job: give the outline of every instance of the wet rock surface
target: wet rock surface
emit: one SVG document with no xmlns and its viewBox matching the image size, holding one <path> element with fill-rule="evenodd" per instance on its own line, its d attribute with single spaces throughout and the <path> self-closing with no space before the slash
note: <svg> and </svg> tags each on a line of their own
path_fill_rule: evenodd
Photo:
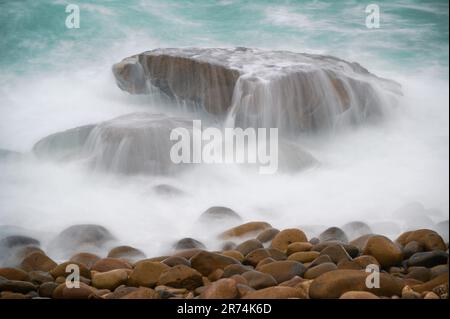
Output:
<svg viewBox="0 0 450 319">
<path fill-rule="evenodd" d="M 159 89 L 162 95 L 174 100 L 189 104 L 194 108 L 201 108 L 212 114 L 219 115 L 228 112 L 233 112 L 235 125 L 239 127 L 276 127 L 289 130 L 315 130 L 319 128 L 330 127 L 336 122 L 340 114 L 346 111 L 347 121 L 351 123 L 363 113 L 367 116 L 379 116 L 381 107 L 380 102 L 391 103 L 400 92 L 399 84 L 375 76 L 356 63 L 350 63 L 330 56 L 326 56 L 279 51 L 267 51 L 245 48 L 226 49 L 216 48 L 168 48 L 144 52 L 127 58 L 113 66 L 113 73 L 120 88 L 132 94 L 149 94 L 148 83 Z M 270 105 L 279 108 L 269 113 Z M 268 103 L 267 107 L 261 107 L 260 103 Z M 254 110 L 261 110 L 255 116 Z M 338 107 L 331 109 L 333 105 Z"/>
</svg>

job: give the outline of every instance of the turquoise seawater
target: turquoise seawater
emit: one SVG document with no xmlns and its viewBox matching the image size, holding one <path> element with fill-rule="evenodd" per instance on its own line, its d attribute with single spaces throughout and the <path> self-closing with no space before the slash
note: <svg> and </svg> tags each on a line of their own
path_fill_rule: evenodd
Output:
<svg viewBox="0 0 450 319">
<path fill-rule="evenodd" d="M 439 1 L 375 1 L 380 8 L 380 29 L 369 29 L 365 26 L 367 1 L 287 1 L 219 0 L 210 1 L 200 0 L 193 1 L 175 0 L 114 0 L 92 1 L 34 0 L 0 0 L 0 66 L 3 74 L 11 72 L 24 72 L 52 68 L 87 60 L 94 60 L 132 39 L 143 44 L 148 43 L 147 49 L 157 46 L 242 46 L 324 53 L 355 60 L 364 64 L 410 69 L 414 69 L 432 65 L 448 67 L 449 5 L 447 0 Z M 65 27 L 65 6 L 70 3 L 80 5 L 80 29 L 69 29 Z"/>
</svg>

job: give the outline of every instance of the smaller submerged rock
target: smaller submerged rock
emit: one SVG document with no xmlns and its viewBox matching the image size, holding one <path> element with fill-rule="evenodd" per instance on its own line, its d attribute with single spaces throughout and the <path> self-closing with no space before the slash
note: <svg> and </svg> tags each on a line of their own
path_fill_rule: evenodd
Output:
<svg viewBox="0 0 450 319">
<path fill-rule="evenodd" d="M 143 259 L 147 256 L 140 250 L 130 246 L 119 246 L 110 250 L 107 256 L 107 257 L 114 258 L 121 258 L 126 260 L 132 263 L 138 261 L 139 259 Z"/>
<path fill-rule="evenodd" d="M 91 269 L 94 264 L 101 259 L 100 257 L 94 254 L 85 252 L 81 252 L 76 254 L 70 258 L 70 261 L 84 265 L 86 268 Z"/>
<path fill-rule="evenodd" d="M 41 243 L 37 240 L 33 238 L 27 236 L 19 235 L 14 235 L 12 236 L 8 236 L 4 238 L 0 241 L 0 247 L 10 248 L 14 248 L 20 246 L 35 246 L 39 247 Z"/>
<path fill-rule="evenodd" d="M 449 240 L 449 220 L 445 220 L 438 223 L 434 226 L 434 228 L 439 235 L 441 235 L 445 242 L 448 242 Z"/>
<path fill-rule="evenodd" d="M 363 222 L 359 221 L 354 221 L 346 224 L 341 227 L 341 228 L 345 233 L 350 240 L 352 240 L 363 235 L 371 234 L 373 233 L 371 228 L 370 227 L 370 226 Z"/>
<path fill-rule="evenodd" d="M 0 240 L 0 266 L 9 266 L 13 267 L 18 266 L 27 255 L 33 252 L 38 251 L 43 252 L 40 248 L 40 242 L 36 239 L 28 236 L 22 235 L 11 235 L 7 236 Z"/>
<path fill-rule="evenodd" d="M 343 243 L 348 243 L 348 238 L 345 232 L 341 229 L 337 227 L 330 227 L 324 231 L 319 235 L 319 239 L 321 242 L 332 241 L 339 241 Z"/>
<path fill-rule="evenodd" d="M 265 230 L 272 227 L 269 223 L 260 221 L 256 221 L 252 222 L 249 222 L 232 228 L 224 232 L 219 236 L 224 239 L 229 239 L 235 237 L 245 237 L 254 235 L 256 236 Z"/>
<path fill-rule="evenodd" d="M 0 160 L 9 161 L 16 161 L 22 159 L 24 155 L 22 153 L 14 151 L 3 149 L 0 148 Z"/>
<path fill-rule="evenodd" d="M 180 189 L 174 186 L 167 184 L 161 184 L 154 186 L 153 189 L 157 194 L 162 196 L 173 197 L 185 195 L 185 192 L 184 192 Z"/>
<path fill-rule="evenodd" d="M 175 250 L 182 250 L 198 248 L 201 249 L 205 249 L 206 247 L 203 243 L 195 239 L 187 237 L 187 238 L 180 239 L 180 240 L 176 242 L 173 246 Z"/>
<path fill-rule="evenodd" d="M 241 216 L 233 210 L 227 207 L 219 206 L 214 206 L 209 208 L 204 212 L 202 213 L 200 217 L 200 221 L 219 223 L 228 222 L 238 222 L 242 220 Z"/>
<path fill-rule="evenodd" d="M 117 239 L 104 227 L 99 225 L 89 224 L 81 224 L 79 225 L 74 225 L 67 228 L 55 237 L 50 243 L 48 249 L 51 254 L 59 255 L 68 257 L 78 252 L 88 252 L 95 253 L 105 248 L 105 245 L 113 242 Z"/>
<path fill-rule="evenodd" d="M 256 238 L 258 240 L 262 243 L 265 243 L 273 240 L 274 237 L 280 232 L 278 229 L 274 228 L 269 228 L 260 233 Z"/>
</svg>

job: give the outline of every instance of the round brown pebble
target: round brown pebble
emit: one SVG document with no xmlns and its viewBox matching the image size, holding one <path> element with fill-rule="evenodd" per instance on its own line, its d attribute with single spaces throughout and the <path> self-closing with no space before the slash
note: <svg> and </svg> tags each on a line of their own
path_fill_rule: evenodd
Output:
<svg viewBox="0 0 450 319">
<path fill-rule="evenodd" d="M 193 290 L 198 287 L 202 285 L 202 276 L 199 272 L 194 269 L 184 265 L 177 265 L 173 267 L 162 272 L 160 276 L 158 281 L 158 285 L 163 285 L 172 287 L 177 288 L 185 288 L 189 290 Z"/>
<path fill-rule="evenodd" d="M 380 299 L 379 297 L 372 293 L 364 291 L 348 291 L 341 295 L 342 296 L 338 299 Z"/>
<path fill-rule="evenodd" d="M 392 266 L 397 265 L 401 263 L 403 259 L 403 255 L 401 249 L 387 237 L 378 235 L 376 235 L 369 238 L 363 250 L 363 254 L 372 256 L 378 261 L 382 268 L 386 269 Z"/>
<path fill-rule="evenodd" d="M 129 276 L 128 281 L 128 285 L 137 287 L 141 286 L 146 287 L 154 287 L 157 283 L 159 278 L 162 273 L 171 268 L 165 264 L 158 262 L 144 261 L 138 263 L 133 270 Z"/>
<path fill-rule="evenodd" d="M 311 243 L 307 242 L 295 242 L 295 243 L 288 244 L 286 253 L 288 256 L 290 255 L 297 252 L 301 252 L 310 251 L 313 246 Z"/>
<path fill-rule="evenodd" d="M 289 260 L 297 261 L 303 263 L 307 263 L 311 262 L 317 258 L 318 256 L 319 258 L 320 253 L 315 251 L 305 251 L 303 252 L 297 252 L 292 254 L 288 257 L 288 261 Z"/>
<path fill-rule="evenodd" d="M 217 281 L 212 283 L 205 288 L 202 292 L 199 297 L 201 299 L 233 299 L 238 298 L 239 294 L 237 287 L 236 281 L 232 279 L 221 279 Z"/>
<path fill-rule="evenodd" d="M 273 239 L 271 243 L 271 248 L 277 249 L 285 253 L 289 245 L 295 242 L 307 242 L 307 238 L 303 231 L 299 229 L 293 228 L 289 229 L 285 229 L 279 232 Z"/>
</svg>

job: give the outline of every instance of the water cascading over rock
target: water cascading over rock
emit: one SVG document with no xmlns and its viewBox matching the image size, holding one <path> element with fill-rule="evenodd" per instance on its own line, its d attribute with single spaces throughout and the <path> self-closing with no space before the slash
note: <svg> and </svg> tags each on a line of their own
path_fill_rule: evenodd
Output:
<svg viewBox="0 0 450 319">
<path fill-rule="evenodd" d="M 228 115 L 228 125 L 245 128 L 250 127 L 277 127 L 283 132 L 307 132 L 333 128 L 337 126 L 357 124 L 382 115 L 385 109 L 395 104 L 400 93 L 400 86 L 395 82 L 377 77 L 358 64 L 348 62 L 334 57 L 281 51 L 267 51 L 243 48 L 229 49 L 209 48 L 188 48 L 184 49 L 158 49 L 146 52 L 127 58 L 112 67 L 119 88 L 133 94 L 152 94 L 156 88 L 165 95 L 178 102 L 189 103 L 196 107 L 201 107 L 209 113 Z"/>
<path fill-rule="evenodd" d="M 63 162 L 72 162 L 77 161 L 85 164 L 90 168 L 95 170 L 129 175 L 136 174 L 169 175 L 183 171 L 188 167 L 194 165 L 187 163 L 181 163 L 177 164 L 172 161 L 170 153 L 173 145 L 179 140 L 170 140 L 171 131 L 179 129 L 185 129 L 189 132 L 191 146 L 193 142 L 193 122 L 185 119 L 170 117 L 165 115 L 140 112 L 122 116 L 97 124 L 87 125 L 52 134 L 38 141 L 33 148 L 33 153 L 37 158 Z M 278 146 L 278 164 L 280 172 L 287 172 L 298 171 L 316 166 L 318 163 L 312 155 L 297 145 L 281 139 Z M 220 141 L 220 148 L 225 149 L 224 141 Z M 243 152 L 235 144 L 236 152 Z M 257 164 L 247 165 L 257 167 Z"/>
<path fill-rule="evenodd" d="M 141 113 L 129 114 L 94 125 L 88 125 L 53 134 L 44 138 L 35 144 L 33 151 L 37 157 L 63 161 L 77 160 L 85 162 L 91 168 L 115 173 L 130 174 L 148 173 L 153 174 L 171 174 L 183 169 L 186 165 L 180 164 L 176 165 L 170 159 L 170 149 L 175 142 L 170 140 L 170 134 L 173 129 L 184 128 L 188 130 L 192 130 L 192 122 L 159 114 Z"/>
</svg>

